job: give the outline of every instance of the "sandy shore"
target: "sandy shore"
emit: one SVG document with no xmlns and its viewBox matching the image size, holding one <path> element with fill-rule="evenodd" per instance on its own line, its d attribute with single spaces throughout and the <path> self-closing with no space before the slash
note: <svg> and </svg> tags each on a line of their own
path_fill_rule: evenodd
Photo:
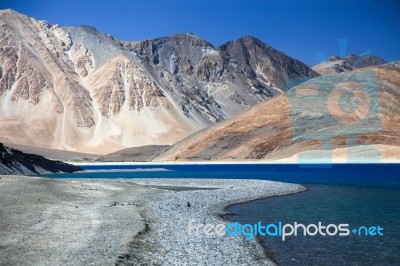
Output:
<svg viewBox="0 0 400 266">
<path fill-rule="evenodd" d="M 180 264 L 193 265 L 197 264 L 264 265 L 273 264 L 265 256 L 263 249 L 255 240 L 247 241 L 242 237 L 189 235 L 186 229 L 190 220 L 194 219 L 199 223 L 228 223 L 220 217 L 226 205 L 264 197 L 298 192 L 306 189 L 299 185 L 257 180 L 146 179 L 98 179 L 94 180 L 50 179 L 31 177 L 1 176 L 0 184 L 0 265 L 108 265 L 112 264 L 127 265 L 165 265 Z M 219 188 L 214 190 L 198 190 L 198 188 Z M 191 207 L 187 206 L 189 200 Z"/>
</svg>

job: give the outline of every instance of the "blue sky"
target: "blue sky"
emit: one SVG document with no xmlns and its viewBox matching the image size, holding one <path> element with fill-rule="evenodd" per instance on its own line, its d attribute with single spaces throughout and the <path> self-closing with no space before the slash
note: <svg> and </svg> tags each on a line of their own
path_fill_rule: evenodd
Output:
<svg viewBox="0 0 400 266">
<path fill-rule="evenodd" d="M 88 25 L 96 27 L 99 31 L 107 33 L 124 40 L 140 40 L 171 35 L 178 33 L 191 32 L 216 45 L 247 35 L 252 35 L 281 51 L 310 65 L 318 63 L 316 55 L 319 51 L 326 56 L 340 54 L 338 39 L 348 39 L 347 52 L 359 54 L 370 49 L 372 53 L 389 61 L 400 60 L 400 1 L 396 0 L 363 1 L 353 0 L 344 1 L 340 0 L 298 1 L 281 0 L 277 1 L 233 0 L 168 0 L 136 1 L 100 0 L 94 1 L 72 0 L 65 1 L 45 0 L 0 0 L 0 9 L 11 8 L 32 17 L 67 26 Z"/>
</svg>

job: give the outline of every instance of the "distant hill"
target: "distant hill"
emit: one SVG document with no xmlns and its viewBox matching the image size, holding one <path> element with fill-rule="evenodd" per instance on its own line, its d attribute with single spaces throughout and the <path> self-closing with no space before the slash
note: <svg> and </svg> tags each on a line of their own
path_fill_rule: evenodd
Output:
<svg viewBox="0 0 400 266">
<path fill-rule="evenodd" d="M 45 158 L 41 156 L 30 154 L 26 154 L 20 151 L 7 147 L 0 143 L 0 174 L 11 175 L 32 175 L 49 173 L 68 172 L 74 172 L 82 170 L 81 168 L 76 166 L 64 163 L 60 161 L 52 161 Z"/>
<path fill-rule="evenodd" d="M 96 161 L 109 162 L 141 162 L 152 161 L 156 157 L 162 154 L 168 150 L 172 146 L 168 145 L 149 145 L 147 146 L 128 148 L 112 153 L 99 157 Z"/>
<path fill-rule="evenodd" d="M 342 59 L 340 56 L 334 56 L 312 67 L 312 69 L 322 75 L 326 74 L 330 74 L 346 72 L 356 69 L 374 66 L 378 66 L 387 63 L 385 60 L 374 55 L 367 54 L 357 55 L 351 54 Z"/>
</svg>

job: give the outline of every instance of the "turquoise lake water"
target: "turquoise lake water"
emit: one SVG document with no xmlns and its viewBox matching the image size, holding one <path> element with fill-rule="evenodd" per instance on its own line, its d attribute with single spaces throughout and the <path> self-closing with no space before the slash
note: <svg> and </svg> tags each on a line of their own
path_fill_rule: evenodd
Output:
<svg viewBox="0 0 400 266">
<path fill-rule="evenodd" d="M 225 217 L 231 221 L 237 221 L 242 224 L 248 223 L 252 224 L 262 220 L 264 224 L 271 223 L 276 223 L 280 221 L 293 224 L 295 222 L 306 224 L 322 222 L 323 225 L 345 223 L 350 224 L 350 228 L 364 226 L 370 227 L 380 225 L 383 229 L 383 236 L 358 236 L 351 234 L 347 237 L 339 236 L 290 236 L 284 241 L 277 237 L 264 237 L 262 241 L 273 260 L 282 265 L 400 265 L 400 188 L 396 187 L 351 185 L 320 185 L 312 184 L 307 186 L 309 191 L 298 194 L 259 200 L 230 207 L 228 211 L 237 215 Z"/>
<path fill-rule="evenodd" d="M 225 217 L 231 221 L 237 221 L 243 224 L 261 221 L 265 223 L 275 223 L 279 221 L 286 223 L 296 222 L 305 224 L 322 222 L 326 224 L 335 223 L 349 223 L 351 228 L 362 226 L 379 226 L 383 227 L 384 236 L 356 236 L 338 237 L 306 236 L 290 237 L 284 242 L 278 237 L 265 237 L 261 240 L 264 244 L 271 258 L 280 265 L 400 265 L 400 164 L 319 165 L 245 165 L 229 165 L 150 165 L 84 166 L 83 169 L 98 171 L 109 170 L 113 172 L 94 172 L 48 175 L 48 177 L 67 178 L 212 178 L 262 179 L 303 184 L 310 190 L 298 194 L 269 198 L 232 206 L 227 210 L 235 215 Z M 143 172 L 137 169 L 154 169 L 160 167 L 170 171 L 159 171 Z"/>
</svg>

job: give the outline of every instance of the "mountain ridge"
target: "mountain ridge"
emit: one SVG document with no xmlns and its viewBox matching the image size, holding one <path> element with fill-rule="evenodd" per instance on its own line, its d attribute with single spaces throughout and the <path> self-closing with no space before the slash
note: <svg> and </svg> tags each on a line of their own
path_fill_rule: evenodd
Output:
<svg viewBox="0 0 400 266">
<path fill-rule="evenodd" d="M 373 55 L 369 53 L 364 53 L 359 55 L 351 54 L 347 55 L 346 57 L 342 58 L 338 55 L 333 56 L 327 59 L 312 67 L 312 69 L 322 75 L 325 74 L 330 74 L 346 72 L 351 71 L 357 69 L 368 67 L 377 66 L 387 63 L 385 60 L 377 56 Z"/>
<path fill-rule="evenodd" d="M 121 41 L 90 26 L 66 27 L 34 19 L 9 9 L 0 13 L 0 108 L 0 131 L 2 140 L 11 143 L 56 149 L 104 154 L 130 147 L 149 145 L 170 145 L 196 131 L 233 116 L 284 91 L 285 79 L 294 76 L 311 78 L 319 75 L 299 61 L 289 57 L 265 44 L 259 44 L 257 48 L 249 45 L 241 60 L 236 60 L 232 54 L 238 47 L 234 40 L 230 46 L 230 55 L 206 41 L 192 34 L 180 34 L 168 37 L 131 42 Z M 270 58 L 272 54 L 278 54 L 281 60 L 276 62 Z M 293 68 L 286 67 L 294 62 Z"/>
</svg>

